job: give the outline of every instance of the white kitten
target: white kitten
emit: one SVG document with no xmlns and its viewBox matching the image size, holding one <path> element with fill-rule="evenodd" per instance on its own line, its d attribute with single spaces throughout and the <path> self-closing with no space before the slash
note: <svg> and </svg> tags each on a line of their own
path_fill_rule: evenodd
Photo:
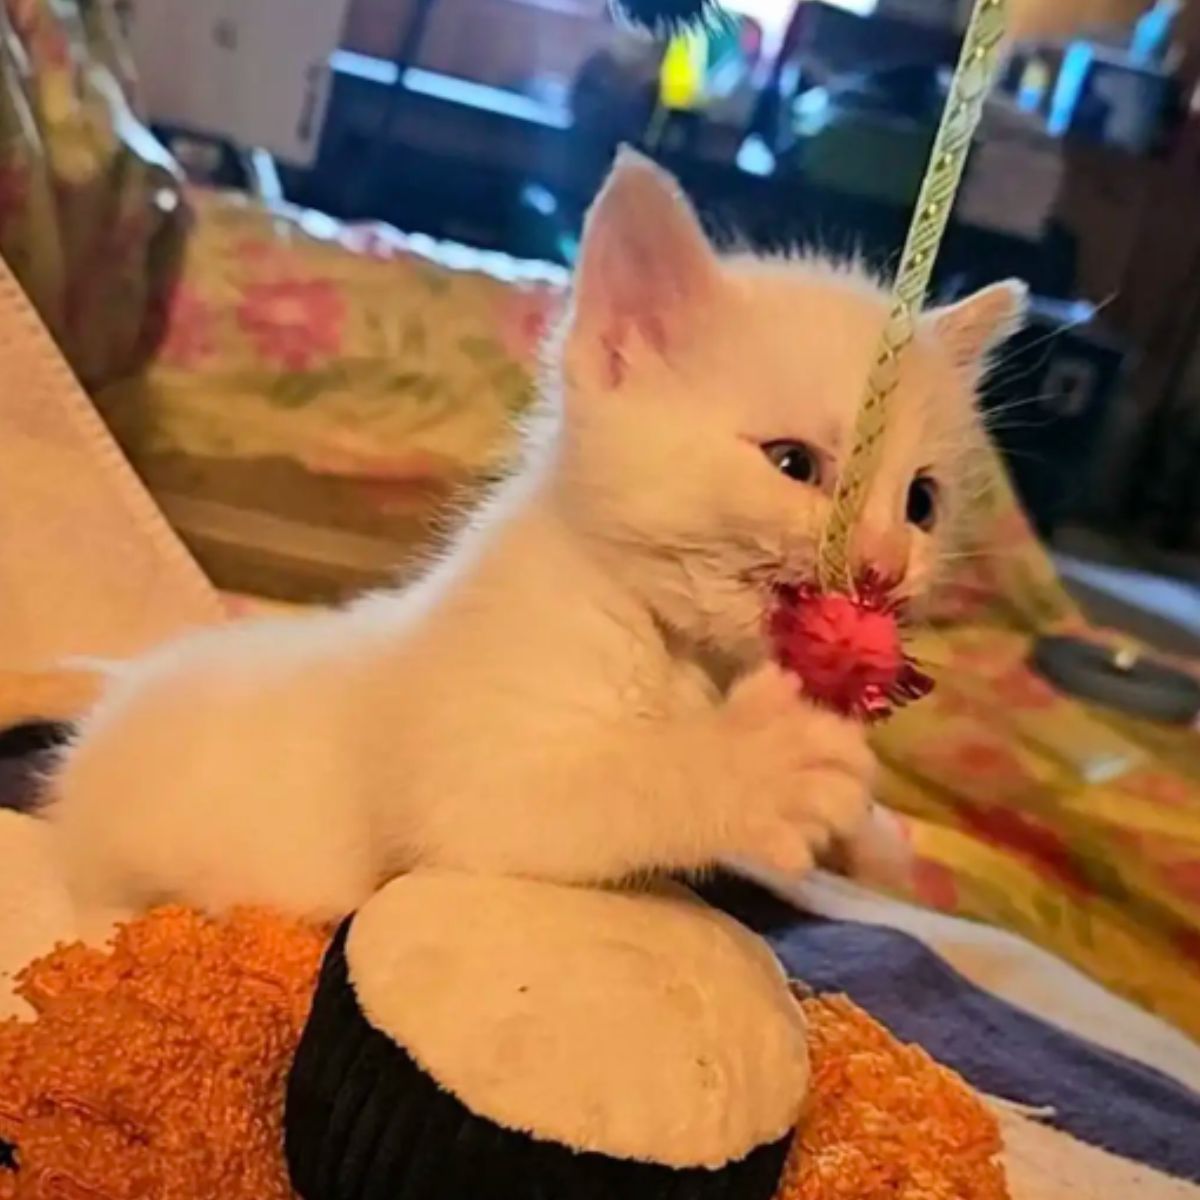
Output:
<svg viewBox="0 0 1200 1200">
<path fill-rule="evenodd" d="M 624 153 L 589 217 L 570 315 L 548 368 L 545 401 L 524 465 L 423 581 L 401 593 L 372 595 L 340 612 L 195 633 L 131 665 L 84 724 L 55 777 L 53 809 L 80 911 L 105 918 L 170 898 L 218 910 L 244 901 L 323 919 L 355 908 L 386 878 L 420 863 L 579 882 L 606 881 L 657 868 L 694 868 L 735 857 L 791 872 L 809 867 L 814 851 L 853 830 L 864 816 L 873 763 L 860 728 L 798 700 L 796 683 L 767 662 L 763 628 L 774 582 L 806 578 L 888 301 L 860 272 L 819 262 L 716 257 L 672 181 L 643 159 Z M 918 596 L 930 585 L 972 420 L 972 393 L 984 354 L 1020 319 L 1024 290 L 1006 283 L 928 317 L 903 369 L 896 410 L 856 547 L 857 556 Z"/>
</svg>

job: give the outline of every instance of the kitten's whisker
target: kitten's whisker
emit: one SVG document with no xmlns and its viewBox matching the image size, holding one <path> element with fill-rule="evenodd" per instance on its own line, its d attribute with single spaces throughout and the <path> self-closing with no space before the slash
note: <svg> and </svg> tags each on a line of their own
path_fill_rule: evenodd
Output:
<svg viewBox="0 0 1200 1200">
<path fill-rule="evenodd" d="M 1045 334 L 1011 351 L 1010 356 L 1038 349 L 1064 334 L 1086 327 L 1097 316 L 1111 305 L 1117 298 L 1117 293 L 1113 292 L 1099 302 L 1089 304 L 1089 312 L 1074 319 L 1063 322 L 1048 329 Z"/>
<path fill-rule="evenodd" d="M 960 551 L 947 551 L 939 554 L 936 559 L 940 563 L 952 563 L 1002 559 L 1015 557 L 1021 553 L 1021 549 L 1008 546 L 989 546 L 976 549 Z"/>
<path fill-rule="evenodd" d="M 1048 353 L 1032 363 L 1024 364 L 1016 358 L 1000 360 L 988 374 L 981 389 L 981 395 L 985 397 L 998 392 L 1012 389 L 1021 385 L 1024 381 L 1040 377 L 1043 373 L 1049 361 Z"/>
<path fill-rule="evenodd" d="M 1060 397 L 1061 393 L 1057 392 L 1045 392 L 1017 398 L 1000 404 L 988 406 L 981 411 L 981 415 L 986 424 L 992 415 L 1003 415 L 1009 412 L 1047 403 Z"/>
<path fill-rule="evenodd" d="M 1030 430 L 1043 430 L 1054 424 L 1054 418 L 1047 418 L 1043 420 L 1034 420 L 1002 422 L 989 426 L 989 431 L 992 435 Z"/>
</svg>

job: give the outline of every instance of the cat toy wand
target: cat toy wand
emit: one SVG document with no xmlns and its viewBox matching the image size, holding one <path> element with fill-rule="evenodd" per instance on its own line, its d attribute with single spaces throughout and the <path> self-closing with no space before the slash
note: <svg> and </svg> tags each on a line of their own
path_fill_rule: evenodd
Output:
<svg viewBox="0 0 1200 1200">
<path fill-rule="evenodd" d="M 900 358 L 912 342 L 972 142 L 994 75 L 1007 28 L 1007 0 L 976 0 L 897 272 L 889 314 L 858 415 L 851 449 L 841 472 L 819 548 L 817 586 L 792 590 L 772 619 L 772 630 L 779 659 L 804 680 L 806 694 L 844 713 L 872 721 L 883 719 L 895 708 L 925 696 L 934 685 L 905 651 L 900 634 L 901 607 L 880 578 L 870 574 L 855 579 L 850 562 L 850 543 L 873 474 L 898 383 Z"/>
<path fill-rule="evenodd" d="M 884 580 L 870 573 L 854 577 L 850 554 L 851 541 L 873 475 L 899 379 L 899 361 L 912 342 L 973 139 L 995 74 L 1008 23 L 1008 0 L 975 0 L 893 287 L 891 306 L 857 417 L 853 442 L 835 491 L 830 515 L 819 544 L 817 580 L 812 584 L 782 589 L 768 627 L 779 662 L 801 678 L 806 696 L 841 713 L 871 722 L 885 719 L 894 709 L 926 695 L 933 685 L 904 648 L 900 630 L 903 610 Z M 619 7 L 629 19 L 657 32 L 675 32 L 691 23 L 718 18 L 715 0 L 620 0 Z"/>
</svg>

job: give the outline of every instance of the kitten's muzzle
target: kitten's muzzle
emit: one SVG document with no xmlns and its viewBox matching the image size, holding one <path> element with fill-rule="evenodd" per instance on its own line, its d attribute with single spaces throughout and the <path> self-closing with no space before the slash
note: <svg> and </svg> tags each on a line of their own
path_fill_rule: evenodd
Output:
<svg viewBox="0 0 1200 1200">
<path fill-rule="evenodd" d="M 868 574 L 888 581 L 893 589 L 900 587 L 908 574 L 912 548 L 912 534 L 907 526 L 883 528 L 865 524 L 856 529 L 851 548 L 851 562 L 856 576 Z"/>
</svg>

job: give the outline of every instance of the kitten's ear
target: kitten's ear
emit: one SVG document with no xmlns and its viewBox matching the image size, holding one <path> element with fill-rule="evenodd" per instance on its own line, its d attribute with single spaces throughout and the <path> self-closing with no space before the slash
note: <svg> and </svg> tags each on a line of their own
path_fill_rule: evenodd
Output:
<svg viewBox="0 0 1200 1200">
<path fill-rule="evenodd" d="M 989 286 L 954 304 L 932 311 L 926 316 L 929 326 L 948 351 L 956 368 L 969 374 L 976 375 L 984 368 L 988 355 L 1021 327 L 1027 315 L 1029 296 L 1027 285 L 1015 279 Z"/>
<path fill-rule="evenodd" d="M 623 378 L 634 339 L 665 357 L 693 332 L 690 319 L 715 297 L 721 281 L 719 261 L 689 203 L 673 179 L 644 156 L 624 148 L 587 217 L 575 276 L 568 346 L 572 356 L 596 367 L 607 386 L 615 386 Z"/>
</svg>

